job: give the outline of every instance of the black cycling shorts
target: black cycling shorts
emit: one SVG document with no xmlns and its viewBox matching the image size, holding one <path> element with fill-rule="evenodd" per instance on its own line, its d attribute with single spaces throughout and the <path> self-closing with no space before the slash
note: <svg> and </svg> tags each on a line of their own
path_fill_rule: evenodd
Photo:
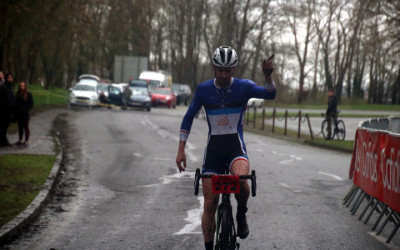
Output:
<svg viewBox="0 0 400 250">
<path fill-rule="evenodd" d="M 202 173 L 217 174 L 224 174 L 227 172 L 229 173 L 230 168 L 234 161 L 239 160 L 244 160 L 248 161 L 248 157 L 245 150 L 244 145 L 241 141 L 238 134 L 229 134 L 227 135 L 211 135 L 206 149 L 203 164 Z"/>
</svg>

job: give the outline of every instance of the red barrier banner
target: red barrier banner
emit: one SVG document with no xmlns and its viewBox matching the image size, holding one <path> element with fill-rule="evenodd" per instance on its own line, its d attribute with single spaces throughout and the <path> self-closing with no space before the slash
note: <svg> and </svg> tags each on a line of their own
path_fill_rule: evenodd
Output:
<svg viewBox="0 0 400 250">
<path fill-rule="evenodd" d="M 366 129 L 359 128 L 356 133 L 355 142 L 350 168 L 349 176 L 353 181 L 355 185 L 359 187 L 368 194 L 383 202 L 396 211 L 400 213 L 400 135 L 397 135 L 383 132 L 366 130 Z"/>
</svg>

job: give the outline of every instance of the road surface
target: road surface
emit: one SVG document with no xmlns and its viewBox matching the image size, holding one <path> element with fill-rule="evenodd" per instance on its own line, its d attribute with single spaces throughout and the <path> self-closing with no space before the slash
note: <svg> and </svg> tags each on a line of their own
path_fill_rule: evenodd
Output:
<svg viewBox="0 0 400 250">
<path fill-rule="evenodd" d="M 23 249 L 204 249 L 200 225 L 203 200 L 201 195 L 193 196 L 193 178 L 195 169 L 201 166 L 208 128 L 205 120 L 195 119 L 187 146 L 188 170 L 181 174 L 177 171 L 175 160 L 178 143 L 178 133 L 183 114 L 182 110 L 153 109 L 149 112 L 97 109 L 93 110 L 78 109 L 69 111 L 55 124 L 64 138 L 66 157 L 64 174 L 55 198 L 36 223 L 8 248 Z M 388 246 L 370 232 L 371 224 L 364 225 L 342 205 L 342 199 L 353 184 L 347 179 L 351 155 L 292 143 L 272 138 L 246 133 L 245 139 L 252 168 L 257 171 L 258 196 L 249 199 L 248 219 L 251 235 L 245 240 L 240 240 L 241 249 L 391 249 L 400 245 L 398 236 Z"/>
</svg>

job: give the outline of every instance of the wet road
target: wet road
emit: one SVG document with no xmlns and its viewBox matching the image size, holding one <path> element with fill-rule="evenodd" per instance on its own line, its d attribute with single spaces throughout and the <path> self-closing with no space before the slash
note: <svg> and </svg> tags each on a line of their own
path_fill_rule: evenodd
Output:
<svg viewBox="0 0 400 250">
<path fill-rule="evenodd" d="M 193 196 L 193 177 L 195 168 L 200 167 L 207 136 L 207 123 L 203 120 L 195 119 L 187 146 L 188 170 L 185 174 L 178 174 L 175 164 L 179 127 L 183 114 L 182 110 L 153 109 L 150 113 L 137 111 L 107 110 L 88 110 L 69 111 L 66 120 L 70 125 L 69 138 L 74 147 L 67 152 L 66 176 L 75 181 L 70 199 L 52 202 L 62 213 L 53 213 L 50 209 L 44 212 L 34 230 L 10 246 L 16 249 L 203 249 L 200 221 L 202 198 Z M 364 225 L 342 205 L 342 200 L 353 183 L 347 179 L 351 155 L 305 146 L 267 137 L 246 133 L 245 138 L 251 165 L 257 172 L 258 196 L 249 200 L 248 221 L 250 225 L 250 234 L 248 239 L 240 241 L 242 249 L 390 249 L 369 232 L 371 225 Z M 394 239 L 391 247 L 398 245 L 399 239 Z"/>
</svg>

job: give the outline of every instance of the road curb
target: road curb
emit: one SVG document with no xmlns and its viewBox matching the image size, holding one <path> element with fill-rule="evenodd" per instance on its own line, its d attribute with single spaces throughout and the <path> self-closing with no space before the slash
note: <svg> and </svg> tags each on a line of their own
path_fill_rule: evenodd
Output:
<svg viewBox="0 0 400 250">
<path fill-rule="evenodd" d="M 27 208 L 13 219 L 9 222 L 0 228 L 0 246 L 10 242 L 20 234 L 25 227 L 26 227 L 34 220 L 38 217 L 41 211 L 46 204 L 50 197 L 52 192 L 56 185 L 56 180 L 58 179 L 60 172 L 63 154 L 62 148 L 60 142 L 57 137 L 54 137 L 55 141 L 56 141 L 55 145 L 58 151 L 55 162 L 40 192 Z"/>
</svg>

